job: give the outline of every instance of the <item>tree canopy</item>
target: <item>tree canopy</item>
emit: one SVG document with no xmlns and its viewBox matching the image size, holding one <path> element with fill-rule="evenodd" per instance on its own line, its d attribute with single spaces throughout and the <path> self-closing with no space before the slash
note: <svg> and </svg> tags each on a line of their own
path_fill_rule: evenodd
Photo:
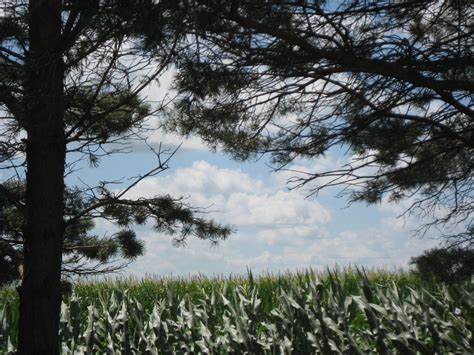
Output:
<svg viewBox="0 0 474 355">
<path fill-rule="evenodd" d="M 176 22 L 179 16 L 166 16 L 165 9 L 172 10 L 169 4 L 158 5 L 129 2 L 106 2 L 100 3 L 79 1 L 66 3 L 63 12 L 67 15 L 63 21 L 61 43 L 64 56 L 64 130 L 68 153 L 76 158 L 66 166 L 66 174 L 73 174 L 79 160 L 88 160 L 91 165 L 98 166 L 102 157 L 127 149 L 141 139 L 145 139 L 149 127 L 144 124 L 145 119 L 160 110 L 160 104 L 152 106 L 139 96 L 141 91 L 160 76 L 167 69 L 178 41 L 183 34 Z M 153 199 L 128 200 L 124 196 L 125 189 L 119 192 L 112 191 L 107 182 L 99 182 L 97 186 L 73 186 L 65 190 L 64 204 L 65 234 L 64 252 L 68 257 L 64 260 L 63 269 L 66 273 L 86 274 L 117 270 L 117 266 L 110 266 L 107 262 L 119 255 L 131 259 L 143 253 L 143 243 L 137 240 L 131 228 L 135 224 L 143 224 L 150 218 L 154 219 L 156 230 L 177 233 L 177 240 L 192 234 L 215 241 L 228 235 L 229 228 L 195 216 L 199 210 L 191 208 L 180 197 L 160 196 Z M 0 22 L 1 45 L 0 50 L 0 102 L 4 111 L 1 118 L 0 157 L 5 178 L 0 187 L 0 238 L 14 247 L 21 258 L 23 235 L 23 212 L 25 204 L 26 142 L 25 136 L 31 123 L 26 115 L 29 105 L 24 86 L 29 37 L 27 19 L 28 11 L 26 2 L 5 3 L 5 16 Z M 96 218 L 106 218 L 122 228 L 122 232 L 107 238 L 101 238 L 90 233 Z M 140 175 L 131 185 L 146 177 L 155 175 L 166 169 L 170 157 L 163 152 L 151 152 L 158 165 L 150 172 Z M 99 261 L 95 265 L 89 261 Z M 129 144 L 124 147 L 117 144 Z"/>
<path fill-rule="evenodd" d="M 173 153 L 150 147 L 150 151 L 156 160 L 156 167 L 147 172 L 129 172 L 126 184 L 118 185 L 119 181 L 99 181 L 94 185 L 65 186 L 65 177 L 81 173 L 76 171 L 85 162 L 99 167 L 101 158 L 119 152 L 125 152 L 140 142 L 145 145 L 149 127 L 147 119 L 163 109 L 160 103 L 152 104 L 140 96 L 145 88 L 159 78 L 169 67 L 178 52 L 178 45 L 186 35 L 182 22 L 185 9 L 176 1 L 14 0 L 2 1 L 0 16 L 0 200 L 0 248 L 1 266 L 14 273 L 11 263 L 23 259 L 24 273 L 20 288 L 19 354 L 58 354 L 59 309 L 61 300 L 60 277 L 63 272 L 84 273 L 110 271 L 107 262 L 120 253 L 128 260 L 143 253 L 143 246 L 133 231 L 133 226 L 151 222 L 157 231 L 175 235 L 175 242 L 182 242 L 191 235 L 216 242 L 229 236 L 231 228 L 203 217 L 201 209 L 189 206 L 183 198 L 165 195 L 148 198 L 130 198 L 130 190 L 145 178 L 157 175 L 168 168 L 168 162 Z M 121 228 L 119 233 L 108 237 L 93 235 L 93 220 L 105 218 Z"/>
<path fill-rule="evenodd" d="M 65 176 L 75 173 L 77 158 L 98 167 L 101 157 L 123 150 L 146 137 L 148 117 L 162 113 L 163 105 L 151 105 L 139 94 L 173 65 L 177 70 L 175 86 L 180 98 L 170 110 L 168 125 L 184 134 L 197 133 L 212 145 L 222 145 L 237 158 L 245 159 L 256 154 L 270 153 L 277 168 L 283 168 L 300 158 L 316 158 L 339 146 L 351 153 L 348 163 L 328 171 L 307 171 L 294 180 L 295 187 L 309 186 L 315 192 L 327 186 L 342 186 L 350 195 L 350 200 L 374 203 L 385 197 L 392 201 L 412 199 L 411 211 L 430 217 L 428 225 L 464 228 L 452 230 L 456 244 L 472 244 L 474 118 L 472 97 L 473 49 L 472 6 L 469 1 L 333 1 L 184 0 L 138 1 L 90 0 L 4 0 L 0 21 L 0 159 L 1 241 L 24 258 L 25 274 L 20 290 L 19 354 L 57 354 L 61 269 L 67 259 L 77 266 L 82 256 L 97 261 L 114 255 L 114 250 L 133 251 L 128 257 L 140 254 L 140 243 L 131 231 L 134 225 L 152 221 L 157 230 L 176 234 L 178 242 L 190 235 L 215 241 L 229 236 L 230 228 L 205 219 L 178 197 L 160 196 L 149 199 L 130 199 L 128 193 L 139 181 L 166 170 L 169 156 L 154 150 L 157 168 L 138 174 L 128 186 L 117 189 L 113 183 L 101 180 L 94 186 L 65 186 Z M 92 220 L 105 217 L 122 228 L 113 242 L 90 235 Z M 93 253 L 92 245 L 102 245 Z"/>
<path fill-rule="evenodd" d="M 425 233 L 429 227 L 436 227 L 451 244 L 472 245 L 474 233 L 472 218 L 474 203 L 473 170 L 474 158 L 474 107 L 473 4 L 467 1 L 244 1 L 196 1 L 186 2 L 190 8 L 188 50 L 180 52 L 175 87 L 180 97 L 168 115 L 168 127 L 184 134 L 198 134 L 212 146 L 221 145 L 238 160 L 269 152 L 276 169 L 291 169 L 291 164 L 301 158 L 315 159 L 335 150 L 346 152 L 347 162 L 324 171 L 301 171 L 290 181 L 293 188 L 304 187 L 315 193 L 324 187 L 339 186 L 351 201 L 378 202 L 385 198 L 391 202 L 410 201 L 408 211 L 424 218 L 418 232 Z"/>
</svg>

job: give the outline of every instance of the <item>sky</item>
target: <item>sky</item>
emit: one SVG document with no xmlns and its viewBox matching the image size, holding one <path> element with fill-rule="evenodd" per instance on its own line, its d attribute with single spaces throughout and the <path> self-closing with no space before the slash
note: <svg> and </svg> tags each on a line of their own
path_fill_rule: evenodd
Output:
<svg viewBox="0 0 474 355">
<path fill-rule="evenodd" d="M 261 161 L 257 162 L 237 163 L 220 153 L 213 154 L 202 147 L 184 145 L 170 163 L 170 169 L 158 176 L 143 180 L 127 197 L 152 196 L 165 193 L 187 197 L 193 206 L 207 207 L 210 212 L 204 216 L 235 226 L 235 233 L 216 247 L 212 247 L 209 242 L 190 237 L 185 247 L 173 247 L 170 236 L 158 234 L 149 227 L 138 227 L 137 234 L 145 243 L 146 253 L 129 266 L 124 272 L 124 276 L 176 276 L 245 274 L 248 268 L 255 273 L 296 271 L 309 268 L 318 269 L 339 266 L 361 266 L 394 270 L 407 267 L 410 258 L 435 245 L 436 241 L 426 237 L 422 239 L 412 236 L 412 231 L 419 221 L 412 218 L 397 218 L 404 210 L 404 206 L 389 204 L 385 202 L 375 206 L 357 204 L 347 207 L 347 201 L 334 196 L 339 190 L 325 190 L 317 197 L 307 198 L 307 192 L 288 190 L 286 183 L 288 175 L 283 172 L 273 172 Z M 135 175 L 139 171 L 144 172 L 153 165 L 153 156 L 143 150 L 104 161 L 99 170 L 109 178 L 122 178 L 126 169 Z M 99 233 L 113 233 L 114 227 L 104 221 L 97 224 Z M 308 167 L 322 162 L 306 162 Z M 323 164 L 332 162 L 329 156 Z"/>
<path fill-rule="evenodd" d="M 321 270 L 334 267 L 359 266 L 392 270 L 407 269 L 411 258 L 439 243 L 428 235 L 424 238 L 414 237 L 413 230 L 421 223 L 413 216 L 399 217 L 410 203 L 406 201 L 399 205 L 390 204 L 385 201 L 377 205 L 368 206 L 360 203 L 348 206 L 347 200 L 336 196 L 341 189 L 333 188 L 324 190 L 317 196 L 308 196 L 308 191 L 288 189 L 287 181 L 294 173 L 283 171 L 274 172 L 268 164 L 268 157 L 264 156 L 254 161 L 236 162 L 219 150 L 213 152 L 197 137 L 184 138 L 155 129 L 148 137 L 147 143 L 156 150 L 160 146 L 171 149 L 181 146 L 169 163 L 169 169 L 158 175 L 142 181 L 125 196 L 131 198 L 169 194 L 175 197 L 185 197 L 192 206 L 207 208 L 206 218 L 212 218 L 218 222 L 232 225 L 235 232 L 226 240 L 213 247 L 209 242 L 190 237 L 184 247 L 174 247 L 170 236 L 157 233 L 149 226 L 141 226 L 135 229 L 139 238 L 145 242 L 145 254 L 128 266 L 119 276 L 140 278 L 147 277 L 208 275 L 206 276 L 245 275 L 249 269 L 255 274 L 295 271 L 311 268 Z M 128 154 L 117 154 L 103 158 L 97 168 L 84 165 L 66 179 L 68 185 L 87 183 L 93 187 L 101 180 L 124 180 L 144 173 L 156 166 L 156 157 L 144 143 L 136 143 Z M 313 172 L 338 166 L 348 158 L 338 151 L 331 151 L 327 156 L 312 160 L 297 160 L 290 169 Z M 160 101 L 167 93 L 172 78 L 169 74 L 161 82 L 147 89 L 145 93 L 149 101 Z M 108 222 L 97 220 L 95 233 L 100 236 L 110 236 L 119 229 Z M 150 126 L 156 127 L 159 120 L 150 118 Z"/>
<path fill-rule="evenodd" d="M 155 129 L 148 138 L 148 144 L 156 149 L 161 146 L 172 149 L 182 145 L 169 162 L 169 169 L 158 175 L 141 181 L 126 197 L 151 197 L 162 194 L 170 194 L 175 197 L 185 197 L 190 204 L 197 207 L 206 207 L 208 212 L 203 216 L 234 226 L 235 233 L 214 248 L 209 242 L 190 237 L 184 247 L 173 247 L 171 236 L 158 234 L 149 226 L 138 227 L 135 232 L 145 243 L 145 253 L 123 271 L 122 276 L 145 277 L 205 275 L 209 276 L 245 274 L 249 268 L 255 274 L 295 271 L 311 268 L 321 270 L 334 267 L 359 266 L 392 270 L 408 269 L 410 258 L 439 243 L 428 235 L 423 238 L 413 237 L 413 231 L 420 223 L 414 216 L 399 217 L 408 205 L 408 200 L 399 205 L 390 204 L 385 201 L 377 205 L 368 206 L 360 203 L 348 206 L 347 200 L 336 196 L 341 191 L 337 187 L 324 190 L 317 196 L 308 196 L 308 191 L 288 189 L 287 180 L 295 174 L 287 171 L 274 172 L 268 165 L 268 157 L 264 156 L 255 161 L 236 162 L 219 150 L 213 152 L 197 137 L 184 138 Z M 99 180 L 118 180 L 142 174 L 154 167 L 157 159 L 145 144 L 136 144 L 129 154 L 119 154 L 102 159 L 98 168 L 85 167 L 70 178 L 70 182 L 81 180 L 93 184 Z M 314 171 L 337 166 L 347 158 L 336 150 L 324 157 L 312 160 L 297 161 L 291 168 L 306 171 Z M 149 88 L 146 94 L 148 99 L 158 101 L 167 93 L 166 84 Z M 97 221 L 96 234 L 107 236 L 118 230 L 107 221 Z M 151 120 L 150 125 L 157 125 L 158 121 Z"/>
</svg>

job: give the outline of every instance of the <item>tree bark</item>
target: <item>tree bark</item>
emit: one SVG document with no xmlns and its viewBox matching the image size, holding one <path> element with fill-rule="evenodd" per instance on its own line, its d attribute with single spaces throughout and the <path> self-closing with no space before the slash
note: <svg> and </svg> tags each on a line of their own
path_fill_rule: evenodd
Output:
<svg viewBox="0 0 474 355">
<path fill-rule="evenodd" d="M 64 69 L 61 46 L 61 0 L 29 0 L 29 49 L 26 61 L 25 91 L 26 95 L 26 116 L 24 124 L 27 131 L 26 153 L 27 169 L 26 209 L 24 231 L 24 278 L 20 289 L 19 354 L 59 354 L 59 317 L 61 297 L 60 279 L 61 275 L 62 249 L 64 224 L 63 215 L 64 171 L 65 153 L 63 87 Z"/>
</svg>

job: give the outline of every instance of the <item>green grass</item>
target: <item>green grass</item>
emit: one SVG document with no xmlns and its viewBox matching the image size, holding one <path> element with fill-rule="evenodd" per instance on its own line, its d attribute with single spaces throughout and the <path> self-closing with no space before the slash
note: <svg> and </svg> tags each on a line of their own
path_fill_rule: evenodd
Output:
<svg viewBox="0 0 474 355">
<path fill-rule="evenodd" d="M 220 354 L 240 352 L 278 354 L 324 352 L 365 353 L 369 352 L 420 353 L 463 353 L 474 347 L 472 335 L 474 318 L 473 310 L 474 286 L 472 281 L 452 286 L 424 282 L 411 273 L 374 270 L 365 272 L 352 269 L 321 272 L 310 270 L 298 273 L 270 274 L 255 277 L 250 273 L 246 276 L 216 277 L 126 279 L 75 283 L 73 295 L 65 299 L 62 310 L 61 333 L 63 353 L 80 353 L 86 350 L 97 354 L 114 351 L 119 354 L 146 353 L 146 349 L 153 349 L 148 353 L 205 353 Z M 0 353 L 8 353 L 7 342 L 15 343 L 18 318 L 18 301 L 15 289 L 0 290 Z"/>
</svg>

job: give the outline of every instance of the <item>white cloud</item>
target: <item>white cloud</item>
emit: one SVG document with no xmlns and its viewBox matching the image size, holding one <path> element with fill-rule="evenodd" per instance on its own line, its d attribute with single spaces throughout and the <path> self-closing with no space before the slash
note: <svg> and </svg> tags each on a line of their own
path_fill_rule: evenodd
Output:
<svg viewBox="0 0 474 355">
<path fill-rule="evenodd" d="M 234 224 L 238 232 L 215 248 L 210 248 L 209 242 L 189 238 L 186 248 L 173 248 L 169 236 L 160 235 L 150 230 L 143 230 L 138 233 L 146 242 L 146 255 L 138 259 L 126 273 L 141 276 L 147 274 L 184 275 L 203 273 L 209 275 L 237 273 L 245 274 L 247 266 L 257 273 L 304 269 L 310 267 L 322 269 L 326 267 L 357 265 L 394 268 L 407 265 L 411 257 L 434 245 L 435 241 L 427 239 L 422 240 L 409 237 L 411 231 L 396 219 L 397 211 L 386 207 L 372 208 L 352 207 L 352 215 L 374 213 L 380 216 L 377 223 L 368 223 L 355 229 L 344 220 L 334 222 L 330 208 L 312 199 L 304 199 L 300 193 L 287 190 L 270 179 L 266 181 L 256 178 L 238 168 L 222 168 L 205 161 L 195 161 L 191 166 L 179 169 L 166 176 L 146 179 L 138 184 L 129 196 L 151 196 L 167 192 L 175 196 L 189 196 L 190 204 L 219 212 L 206 215 L 224 223 Z M 338 231 L 333 230 L 336 224 Z"/>
<path fill-rule="evenodd" d="M 275 172 L 272 176 L 273 181 L 279 186 L 285 186 L 294 187 L 297 182 L 297 179 L 302 178 L 309 178 L 313 174 L 320 173 L 340 168 L 344 163 L 343 159 L 331 153 L 314 159 L 299 159 L 289 166 L 282 170 Z M 329 182 L 329 178 L 321 178 L 308 186 L 309 188 L 322 185 L 323 184 Z"/>
<path fill-rule="evenodd" d="M 251 178 L 248 174 L 243 173 L 240 169 L 225 169 L 219 168 L 203 160 L 193 162 L 190 168 L 182 168 L 178 169 L 172 174 L 162 177 L 151 178 L 143 180 L 131 193 L 136 196 L 152 196 L 158 193 L 166 193 L 184 195 L 204 194 L 207 196 L 212 196 L 223 193 L 234 193 L 245 192 L 258 194 L 269 190 L 261 180 Z"/>
<path fill-rule="evenodd" d="M 143 123 L 152 129 L 151 134 L 147 138 L 147 142 L 153 146 L 161 144 L 165 148 L 175 148 L 179 146 L 181 150 L 209 151 L 209 148 L 199 137 L 195 136 L 184 137 L 174 133 L 166 132 L 161 128 L 162 122 L 155 117 L 150 117 Z M 176 72 L 174 68 L 171 68 L 166 71 L 156 80 L 142 90 L 141 97 L 155 109 L 169 105 L 173 100 L 174 97 L 177 93 L 170 89 L 172 85 L 174 76 Z"/>
<path fill-rule="evenodd" d="M 348 171 L 351 165 L 354 169 L 360 169 L 356 173 L 361 176 L 373 174 L 376 168 L 372 164 L 368 164 L 370 158 L 344 152 L 341 147 L 341 150 L 335 149 L 329 151 L 326 155 L 311 159 L 298 159 L 284 169 L 275 172 L 272 178 L 275 183 L 279 186 L 286 186 L 291 188 L 295 188 L 305 180 L 311 180 L 315 174 L 322 174 L 333 171 L 342 173 L 344 169 Z M 322 176 L 310 181 L 298 190 L 302 195 L 307 196 L 317 188 L 326 185 L 337 184 L 336 186 L 328 187 L 321 190 L 318 194 L 331 195 L 335 195 L 344 188 L 344 183 L 350 182 L 351 177 L 347 175 L 336 176 L 340 173 L 336 173 L 329 176 Z"/>
<path fill-rule="evenodd" d="M 164 132 L 162 129 L 157 129 L 149 136 L 147 140 L 149 144 L 155 146 L 160 144 L 166 148 L 175 148 L 179 146 L 181 150 L 185 150 L 208 151 L 209 147 L 199 138 L 195 136 L 183 137 L 177 134 Z"/>
<path fill-rule="evenodd" d="M 243 193 L 233 193 L 227 202 L 226 209 L 234 216 L 236 224 L 265 225 L 292 225 L 299 226 L 307 224 L 326 224 L 330 219 L 330 212 L 319 204 L 319 203 L 302 199 L 298 194 L 282 191 L 277 191 L 276 193 L 259 195 Z"/>
<path fill-rule="evenodd" d="M 322 237 L 326 236 L 327 230 L 316 225 L 302 225 L 298 226 L 292 226 L 286 227 L 282 226 L 278 228 L 261 228 L 256 234 L 256 239 L 268 245 L 279 246 L 292 246 L 300 248 L 306 248 L 309 242 L 313 240 L 318 240 Z"/>
<path fill-rule="evenodd" d="M 141 96 L 145 98 L 151 104 L 157 104 L 166 103 L 174 94 L 170 89 L 174 76 L 176 72 L 174 68 L 171 68 L 161 74 L 158 79 L 154 81 L 149 85 L 141 91 Z"/>
<path fill-rule="evenodd" d="M 401 266 L 406 267 L 412 256 L 419 255 L 424 250 L 432 246 L 434 242 L 426 239 L 421 240 L 391 233 L 378 228 L 355 231 L 347 230 L 332 236 L 327 230 L 320 231 L 316 228 L 261 228 L 255 232 L 251 229 L 240 229 L 238 234 L 223 242 L 216 248 L 210 248 L 208 243 L 191 238 L 185 248 L 173 248 L 168 238 L 150 234 L 145 238 L 147 242 L 147 254 L 136 262 L 128 272 L 137 275 L 142 275 L 146 272 L 153 274 L 176 275 L 185 275 L 203 273 L 208 275 L 225 274 L 245 274 L 248 267 L 257 274 L 268 271 L 273 272 L 314 268 L 322 270 L 327 267 L 363 265 L 367 267 L 386 268 L 394 270 Z"/>
<path fill-rule="evenodd" d="M 166 176 L 146 179 L 141 182 L 128 194 L 133 197 L 146 196 L 150 197 L 162 193 L 169 193 L 176 196 L 189 196 L 189 202 L 201 207 L 212 206 L 212 210 L 219 210 L 221 214 L 219 218 L 236 225 L 283 225 L 326 224 L 330 219 L 330 212 L 317 202 L 303 199 L 298 193 L 278 190 L 266 185 L 259 179 L 255 179 L 238 169 L 227 169 L 219 168 L 205 161 L 195 161 L 191 167 L 178 169 L 172 174 Z"/>
</svg>

